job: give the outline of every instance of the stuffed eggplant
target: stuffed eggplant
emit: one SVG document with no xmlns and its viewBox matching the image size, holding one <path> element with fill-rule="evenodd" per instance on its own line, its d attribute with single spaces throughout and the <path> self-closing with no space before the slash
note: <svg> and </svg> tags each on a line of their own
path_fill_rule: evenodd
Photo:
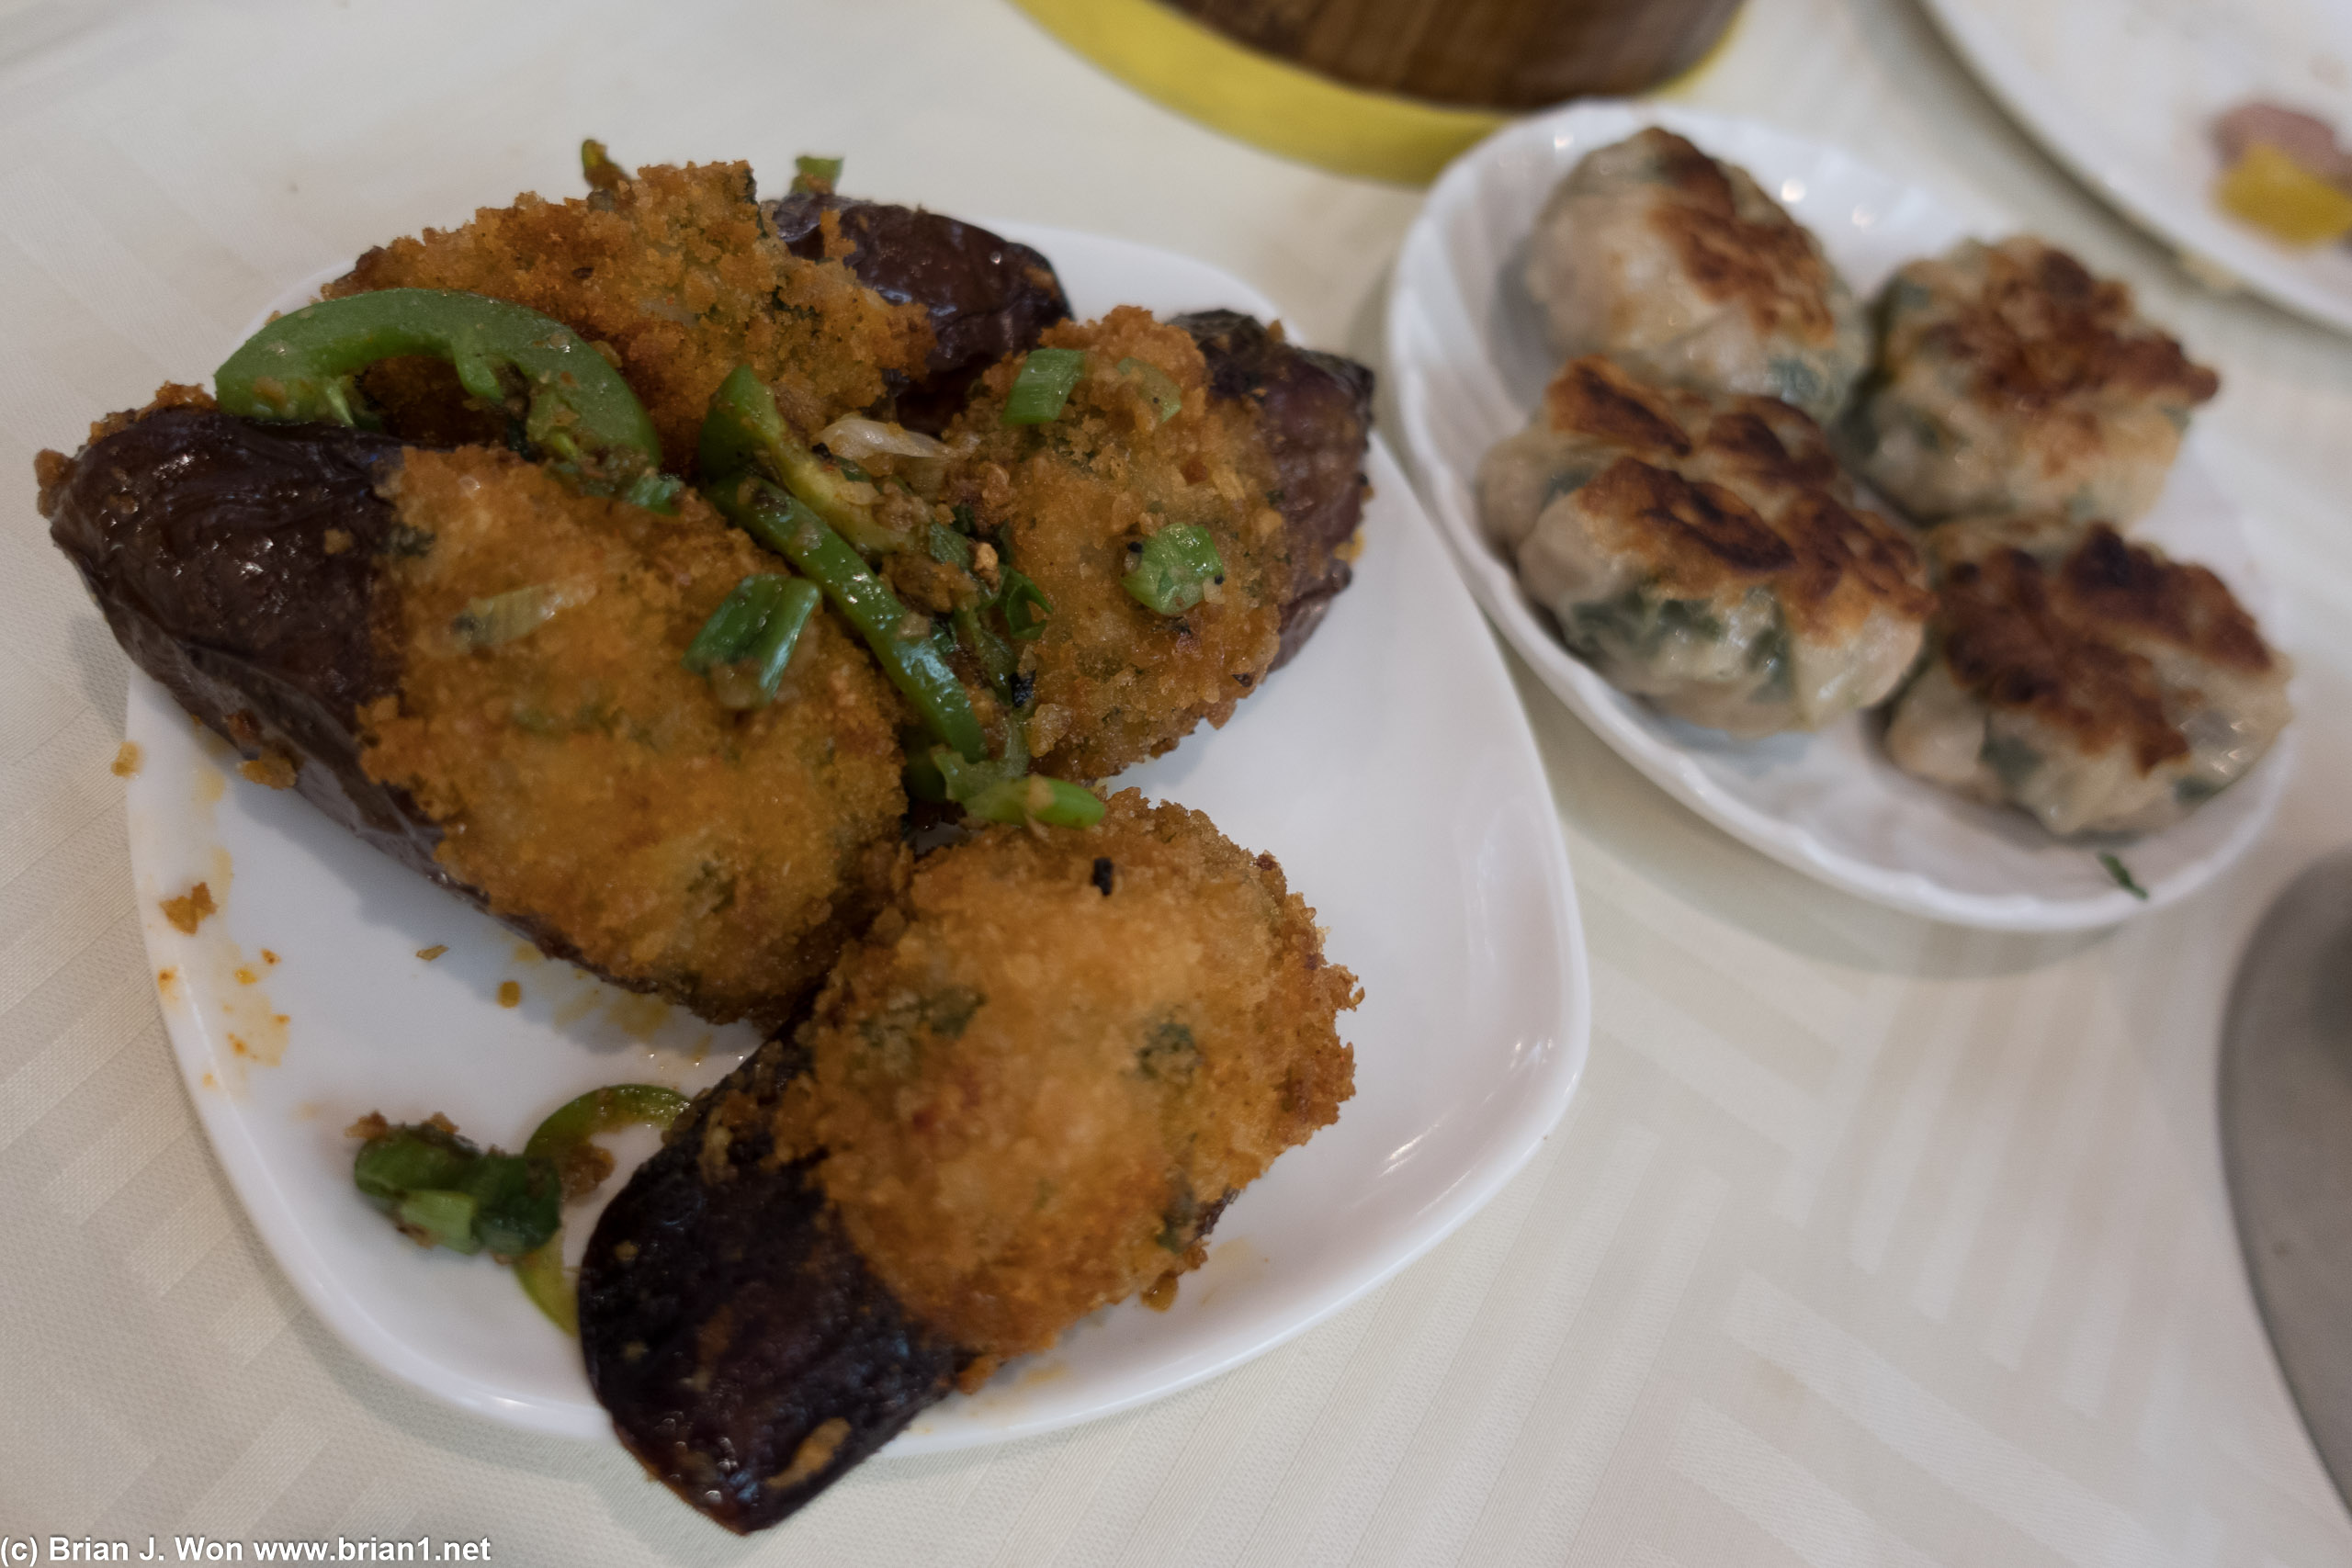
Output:
<svg viewBox="0 0 2352 1568">
<path fill-rule="evenodd" d="M 917 863 L 906 888 L 845 954 L 808 1016 L 704 1098 L 603 1214 L 582 1264 L 579 1319 L 591 1382 L 632 1451 L 686 1501 L 735 1530 L 763 1528 L 786 1516 L 960 1383 L 975 1387 L 1000 1360 L 1043 1348 L 1092 1310 L 1176 1280 L 1204 1259 L 1206 1235 L 1226 1204 L 1283 1153 L 1332 1121 L 1352 1090 L 1352 1055 L 1335 1025 L 1362 995 L 1349 971 L 1325 961 L 1313 915 L 1272 859 L 1233 846 L 1204 816 L 1125 792 L 1093 828 L 1041 832 L 999 825 Z"/>
</svg>

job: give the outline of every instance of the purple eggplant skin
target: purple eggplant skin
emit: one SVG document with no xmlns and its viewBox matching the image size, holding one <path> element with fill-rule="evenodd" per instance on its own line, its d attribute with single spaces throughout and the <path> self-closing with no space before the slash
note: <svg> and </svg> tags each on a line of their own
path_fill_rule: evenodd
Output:
<svg viewBox="0 0 2352 1568">
<path fill-rule="evenodd" d="M 1212 396 L 1253 401 L 1260 410 L 1260 427 L 1275 466 L 1292 569 L 1281 622 L 1281 643 L 1272 669 L 1288 662 L 1303 647 L 1353 574 L 1343 549 L 1358 531 L 1369 486 L 1363 470 L 1372 423 L 1373 370 L 1340 355 L 1299 348 L 1278 337 L 1250 316 L 1229 310 L 1208 310 L 1174 318 L 1204 353 Z"/>
<path fill-rule="evenodd" d="M 442 886 L 458 886 L 432 858 L 441 834 L 403 792 L 368 779 L 359 763 L 358 709 L 397 689 L 400 674 L 376 645 L 375 561 L 385 551 L 411 547 L 379 487 L 400 467 L 401 441 L 328 424 L 266 424 L 193 406 L 153 412 L 95 440 L 79 457 L 45 472 L 40 504 L 56 545 L 74 563 L 122 648 L 190 713 L 252 758 L 272 750 L 298 762 L 295 789 L 363 839 Z"/>
<path fill-rule="evenodd" d="M 1032 348 L 1044 329 L 1069 317 L 1069 306 L 1049 260 L 1035 250 L 948 216 L 921 209 L 811 193 L 786 195 L 765 209 L 775 234 L 797 256 L 820 260 L 826 254 L 820 220 L 828 210 L 837 215 L 839 235 L 854 246 L 843 260 L 859 280 L 894 302 L 919 302 L 928 310 L 935 342 L 923 379 L 897 390 L 895 415 L 906 427 L 936 435 L 961 410 L 978 374 L 1005 356 Z"/>
<path fill-rule="evenodd" d="M 427 541 L 401 525 L 382 489 L 401 466 L 402 441 L 332 424 L 257 423 L 205 407 L 179 406 L 121 418 L 73 459 L 44 456 L 40 504 L 55 544 L 72 560 L 122 649 L 187 711 L 252 760 L 271 754 L 295 764 L 294 790 L 366 842 L 470 903 L 487 909 L 486 895 L 452 875 L 434 858 L 443 832 L 405 790 L 369 778 L 361 764 L 360 708 L 399 690 L 401 671 L 378 642 L 379 558 L 425 547 Z M 501 916 L 502 921 L 553 958 L 592 967 L 562 934 L 526 916 Z M 651 983 L 604 976 L 640 991 Z"/>
<path fill-rule="evenodd" d="M 582 1263 L 578 1302 L 582 1347 L 591 1385 L 629 1451 L 690 1506 L 738 1534 L 766 1529 L 791 1515 L 949 1393 L 974 1355 L 930 1333 L 899 1306 L 842 1234 L 814 1173 L 820 1155 L 777 1157 L 768 1113 L 807 1057 L 778 1036 L 693 1104 L 602 1214 Z"/>
</svg>

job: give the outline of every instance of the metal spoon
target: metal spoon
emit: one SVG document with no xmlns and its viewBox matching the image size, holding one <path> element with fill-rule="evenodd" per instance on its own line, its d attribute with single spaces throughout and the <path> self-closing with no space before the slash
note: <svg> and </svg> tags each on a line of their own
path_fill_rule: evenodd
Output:
<svg viewBox="0 0 2352 1568">
<path fill-rule="evenodd" d="M 2220 1062 L 2219 1102 L 2223 1158 L 2239 1234 L 2257 1302 L 2285 1376 L 2319 1453 L 2347 1504 L 2352 1506 L 2352 850 L 2332 855 L 2291 883 L 2263 919 L 2241 962 L 2226 1011 Z"/>
</svg>

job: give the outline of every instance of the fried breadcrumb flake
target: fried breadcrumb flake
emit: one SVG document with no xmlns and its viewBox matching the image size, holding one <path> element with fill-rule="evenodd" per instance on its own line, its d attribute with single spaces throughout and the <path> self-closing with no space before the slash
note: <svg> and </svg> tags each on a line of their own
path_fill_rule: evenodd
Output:
<svg viewBox="0 0 2352 1568">
<path fill-rule="evenodd" d="M 843 960 L 797 1038 L 811 1055 L 805 1091 L 780 1111 L 779 1145 L 828 1149 L 820 1178 L 852 1240 L 897 1299 L 954 1342 L 995 1359 L 1044 1348 L 1084 1314 L 1202 1263 L 1207 1231 L 1225 1204 L 1282 1153 L 1333 1121 L 1352 1089 L 1352 1052 L 1337 1035 L 1336 1017 L 1362 998 L 1352 975 L 1325 961 L 1312 910 L 1288 890 L 1278 864 L 1231 844 L 1204 816 L 1125 791 L 1093 829 L 996 828 L 919 863 L 906 892 Z"/>
<path fill-rule="evenodd" d="M 482 209 L 464 226 L 394 241 L 370 251 L 323 292 L 331 298 L 390 288 L 451 288 L 483 294 L 544 311 L 609 351 L 651 415 L 671 470 L 692 474 L 697 435 L 717 385 L 738 365 L 750 365 L 802 423 L 815 426 L 884 398 L 888 373 L 921 374 L 933 344 L 927 315 L 919 305 L 894 305 L 859 283 L 840 262 L 797 259 L 773 237 L 756 201 L 751 168 L 742 164 L 647 167 L 582 199 L 551 202 L 527 193 L 505 209 Z M 402 359 L 375 368 L 362 382 L 402 436 L 436 445 L 503 440 L 503 422 L 469 409 L 448 367 Z"/>
<path fill-rule="evenodd" d="M 845 939 L 888 895 L 899 854 L 900 700 L 829 615 L 810 619 L 772 705 L 734 712 L 680 659 L 699 628 L 742 579 L 775 564 L 690 494 L 674 518 L 571 491 L 548 473 L 505 454 L 466 447 L 447 454 L 410 449 L 394 483 L 406 551 L 386 558 L 379 649 L 401 670 L 399 692 L 361 712 L 368 776 L 406 788 L 444 833 L 435 859 L 485 896 L 493 912 L 623 983 L 659 991 L 717 1021 L 747 1014 L 772 1023 L 818 984 Z"/>
</svg>

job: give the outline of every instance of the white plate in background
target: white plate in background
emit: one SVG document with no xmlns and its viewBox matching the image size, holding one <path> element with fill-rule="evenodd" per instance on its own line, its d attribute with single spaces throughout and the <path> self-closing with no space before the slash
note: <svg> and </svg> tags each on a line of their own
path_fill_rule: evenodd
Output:
<svg viewBox="0 0 2352 1568">
<path fill-rule="evenodd" d="M 2175 246 L 2210 280 L 2215 268 L 2284 306 L 2339 330 L 2352 331 L 2352 249 L 2341 243 L 2309 249 L 2289 246 L 2222 210 L 2212 194 L 2222 167 L 2210 128 L 2226 110 L 2256 98 L 2318 114 L 2335 126 L 2340 141 L 2352 141 L 2352 10 L 2337 0 L 1924 0 L 1955 51 L 2018 121 L 2110 205 Z"/>
<path fill-rule="evenodd" d="M 1330 1314 L 1427 1249 L 1478 1209 L 1529 1156 L 1566 1108 L 1584 1064 L 1589 1016 L 1584 948 L 1556 814 L 1523 715 L 1501 661 L 1402 474 L 1376 442 L 1368 467 L 1376 488 L 1356 578 L 1308 647 L 1228 723 L 1117 781 L 1206 811 L 1238 843 L 1273 852 L 1328 931 L 1327 953 L 1359 974 L 1367 999 L 1341 1026 L 1356 1050 L 1356 1093 L 1335 1125 L 1283 1156 L 1222 1216 L 1208 1258 L 1164 1314 L 1130 1303 L 1088 1318 L 1051 1351 L 1012 1365 L 977 1394 L 935 1405 L 886 1451 L 931 1452 L 1048 1430 L 1148 1401 L 1238 1364 Z M 570 1341 L 541 1318 L 503 1268 L 407 1243 L 353 1190 L 347 1123 L 371 1109 L 403 1121 L 443 1111 L 477 1141 L 517 1147 L 545 1113 L 586 1088 L 635 1079 L 695 1090 L 718 1078 L 757 1043 L 746 1028 L 718 1030 L 547 961 L 493 922 L 336 829 L 301 799 L 234 778 L 234 758 L 143 677 L 133 677 L 128 734 L 143 756 L 127 795 L 134 876 L 174 1049 L 212 1144 L 257 1229 L 308 1303 L 356 1350 L 390 1372 L 457 1404 L 524 1427 L 590 1438 L 610 1435 Z M 1273 313 L 1254 290 L 1206 265 L 1133 243 L 1017 225 L 999 228 L 1050 255 L 1082 315 L 1135 301 L 1165 313 L 1216 305 Z M 222 907 L 190 937 L 171 927 L 157 906 L 203 879 Z M 575 1260 L 594 1217 L 575 1209 L 566 1233 Z M 522 986 L 520 1008 L 497 1005 L 504 980 Z"/>
<path fill-rule="evenodd" d="M 1391 288 L 1387 350 L 1408 449 L 1427 500 L 1474 594 L 1553 693 L 1628 761 L 1700 815 L 1771 857 L 1831 885 L 1906 912 L 1996 930 L 2052 931 L 2103 927 L 2187 897 L 2246 850 L 2274 811 L 2287 778 L 2291 730 L 2245 780 L 2177 826 L 2117 849 L 2149 898 L 2142 902 L 2117 886 L 2090 847 L 2056 841 L 2023 814 L 1979 807 L 1897 771 L 1858 716 L 1819 731 L 1744 742 L 1670 718 L 1615 689 L 1567 650 L 1477 523 L 1474 477 L 1492 444 L 1523 427 L 1554 369 L 1535 308 L 1517 280 L 1525 239 L 1551 187 L 1587 153 L 1655 123 L 1679 131 L 1711 153 L 1743 166 L 1815 232 L 1849 282 L 1867 297 L 1903 262 L 2007 226 L 1871 169 L 1840 151 L 1751 122 L 1657 105 L 1590 101 L 1511 125 L 1457 160 L 1439 181 L 1405 242 Z M 2190 440 L 2159 503 L 2133 536 L 2213 568 L 2267 624 L 2275 613 L 2256 575 L 2242 518 L 2208 476 Z"/>
</svg>

